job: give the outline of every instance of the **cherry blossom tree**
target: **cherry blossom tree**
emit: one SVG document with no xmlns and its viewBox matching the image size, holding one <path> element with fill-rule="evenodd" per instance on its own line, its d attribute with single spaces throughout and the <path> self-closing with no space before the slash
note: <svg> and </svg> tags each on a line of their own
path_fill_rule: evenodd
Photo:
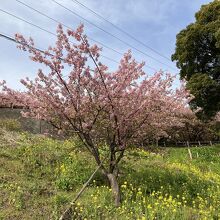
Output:
<svg viewBox="0 0 220 220">
<path fill-rule="evenodd" d="M 143 70 L 144 63 L 138 63 L 132 56 L 130 51 L 124 54 L 116 71 L 109 71 L 108 67 L 99 61 L 101 49 L 96 45 L 90 45 L 86 36 L 83 32 L 83 25 L 80 25 L 75 31 L 71 30 L 64 31 L 60 24 L 57 30 L 57 36 L 56 45 L 45 51 L 40 51 L 35 48 L 33 39 L 26 40 L 22 35 L 16 33 L 16 40 L 20 44 L 19 48 L 29 52 L 33 61 L 43 64 L 47 67 L 44 71 L 40 68 L 34 81 L 27 78 L 20 81 L 27 88 L 26 97 L 16 96 L 16 100 L 29 110 L 23 113 L 25 117 L 39 118 L 48 122 L 61 131 L 71 134 L 76 133 L 84 144 L 87 149 L 94 157 L 97 164 L 101 165 L 101 169 L 103 173 L 108 179 L 111 186 L 116 206 L 120 204 L 120 192 L 117 177 L 118 165 L 124 155 L 125 150 L 133 143 L 143 137 L 148 129 L 154 129 L 155 135 L 163 136 L 166 128 L 175 125 L 181 124 L 179 117 L 185 109 L 188 102 L 189 93 L 183 88 L 173 90 L 172 85 L 173 77 L 160 71 L 149 78 Z M 100 153 L 100 143 L 105 143 L 108 147 L 108 159 L 103 165 Z M 8 93 L 13 94 L 13 90 L 4 85 L 4 91 Z"/>
<path fill-rule="evenodd" d="M 0 94 L 0 108 L 22 108 L 25 106 L 18 100 L 22 100 L 23 98 L 27 98 L 26 94 L 25 93 L 11 90 L 6 90 L 8 91 L 1 91 Z M 2 82 L 0 82 L 0 86 L 4 86 L 6 82 L 4 81 Z"/>
</svg>

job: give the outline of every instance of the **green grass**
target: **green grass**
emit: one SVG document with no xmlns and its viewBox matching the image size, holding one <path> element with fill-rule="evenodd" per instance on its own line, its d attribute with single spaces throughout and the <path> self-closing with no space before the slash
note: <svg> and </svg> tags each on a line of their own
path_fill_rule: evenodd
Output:
<svg viewBox="0 0 220 220">
<path fill-rule="evenodd" d="M 193 160 L 189 159 L 188 151 L 184 148 L 176 148 L 156 149 L 156 153 L 140 150 L 128 150 L 121 164 L 121 173 L 119 177 L 122 193 L 122 206 L 116 209 L 112 202 L 111 191 L 101 173 L 97 174 L 92 182 L 73 208 L 72 213 L 73 219 L 120 219 L 187 219 L 220 219 L 220 145 L 211 147 L 191 148 Z M 42 136 L 19 132 L 0 129 L 0 219 L 57 219 L 65 209 L 97 166 L 93 159 L 76 139 L 63 141 L 56 140 Z"/>
</svg>

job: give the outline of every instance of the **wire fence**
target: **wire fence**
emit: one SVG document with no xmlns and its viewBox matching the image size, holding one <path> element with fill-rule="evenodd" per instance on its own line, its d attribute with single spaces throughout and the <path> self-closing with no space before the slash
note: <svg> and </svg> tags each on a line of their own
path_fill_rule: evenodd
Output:
<svg viewBox="0 0 220 220">
<path fill-rule="evenodd" d="M 18 107 L 19 108 L 11 108 L 3 107 L 5 108 L 0 108 L 0 119 L 15 119 L 19 121 L 21 125 L 22 129 L 23 129 L 32 133 L 41 134 L 47 133 L 52 135 L 57 134 L 56 130 L 49 124 L 46 122 L 41 120 L 26 118 L 22 117 L 21 113 L 22 109 Z M 220 144 L 220 138 L 219 138 L 215 140 L 185 140 L 177 141 L 171 140 L 157 141 L 159 142 L 151 141 L 146 143 L 140 144 L 136 144 L 138 145 L 142 148 L 159 147 L 193 147 L 210 146 Z"/>
<path fill-rule="evenodd" d="M 55 130 L 51 125 L 44 121 L 35 119 L 22 117 L 21 113 L 22 109 L 20 108 L 0 108 L 0 120 L 11 119 L 17 120 L 20 125 L 22 130 L 30 132 L 36 134 L 42 134 L 46 133 L 51 134 L 55 134 Z"/>
<path fill-rule="evenodd" d="M 189 141 L 177 142 L 176 141 L 175 146 L 180 147 L 198 146 L 196 147 L 204 146 L 211 146 L 216 144 L 220 144 L 220 140 L 209 140 L 205 141 Z"/>
<path fill-rule="evenodd" d="M 220 145 L 220 140 L 197 140 L 195 141 L 165 141 L 161 142 L 159 141 L 158 143 L 151 141 L 153 142 L 144 143 L 146 144 L 141 144 L 140 147 L 145 149 L 153 147 L 200 147 L 205 146 Z"/>
</svg>

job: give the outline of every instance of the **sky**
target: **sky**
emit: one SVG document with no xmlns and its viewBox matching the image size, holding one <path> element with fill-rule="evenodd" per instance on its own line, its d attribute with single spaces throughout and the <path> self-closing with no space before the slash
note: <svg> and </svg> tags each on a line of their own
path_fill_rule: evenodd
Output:
<svg viewBox="0 0 220 220">
<path fill-rule="evenodd" d="M 195 20 L 194 15 L 200 9 L 201 5 L 211 2 L 207 0 L 119 0 L 54 0 L 37 0 L 39 1 L 29 0 L 1 0 L 0 3 L 0 33 L 13 37 L 15 33 L 19 33 L 27 37 L 32 37 L 35 42 L 35 46 L 41 49 L 46 49 L 55 43 L 56 37 L 44 31 L 14 17 L 5 13 L 6 12 L 25 20 L 53 33 L 56 33 L 57 23 L 21 4 L 22 2 L 43 13 L 74 29 L 81 23 L 84 23 L 85 29 L 87 36 L 119 52 L 119 54 L 103 46 L 101 61 L 108 66 L 110 71 L 116 70 L 122 54 L 131 49 L 133 56 L 139 61 L 145 61 L 146 65 L 144 69 L 147 75 L 151 76 L 157 71 L 162 70 L 178 76 L 179 70 L 176 68 L 176 64 L 169 59 L 175 50 L 176 35 L 189 24 Z M 0 81 L 6 80 L 8 86 L 14 89 L 23 90 L 24 88 L 19 80 L 26 77 L 35 78 L 38 69 L 43 67 L 29 59 L 29 54 L 16 48 L 16 44 L 12 42 L 0 37 Z M 77 3 L 77 1 L 81 3 L 99 14 L 130 35 L 135 38 L 132 38 L 120 31 L 112 25 L 96 16 L 88 10 Z M 174 83 L 176 87 L 180 86 L 177 78 Z M 60 6 L 61 3 L 66 9 Z M 90 41 L 91 45 L 95 42 Z M 76 13 L 82 17 L 77 16 Z M 106 56 L 111 59 L 105 58 Z"/>
</svg>

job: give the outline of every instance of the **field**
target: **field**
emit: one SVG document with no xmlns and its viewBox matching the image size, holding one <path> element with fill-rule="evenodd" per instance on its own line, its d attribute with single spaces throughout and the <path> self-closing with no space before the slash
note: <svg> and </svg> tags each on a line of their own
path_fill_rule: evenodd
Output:
<svg viewBox="0 0 220 220">
<path fill-rule="evenodd" d="M 220 219 L 220 146 L 207 147 L 191 148 L 193 159 L 189 159 L 187 148 L 152 148 L 148 150 L 136 149 L 128 150 L 121 164 L 121 172 L 119 178 L 122 194 L 122 205 L 116 209 L 112 202 L 111 192 L 106 181 L 99 172 L 89 186 L 74 206 L 72 212 L 73 219 L 120 219 L 168 219 Z M 63 141 L 50 138 L 44 136 L 15 131 L 7 131 L 1 128 L 0 133 L 0 219 L 58 219 L 62 213 L 95 169 L 96 165 L 93 159 L 84 149 L 81 143 L 76 139 L 72 139 Z M 101 153 L 105 155 L 105 149 Z"/>
</svg>

